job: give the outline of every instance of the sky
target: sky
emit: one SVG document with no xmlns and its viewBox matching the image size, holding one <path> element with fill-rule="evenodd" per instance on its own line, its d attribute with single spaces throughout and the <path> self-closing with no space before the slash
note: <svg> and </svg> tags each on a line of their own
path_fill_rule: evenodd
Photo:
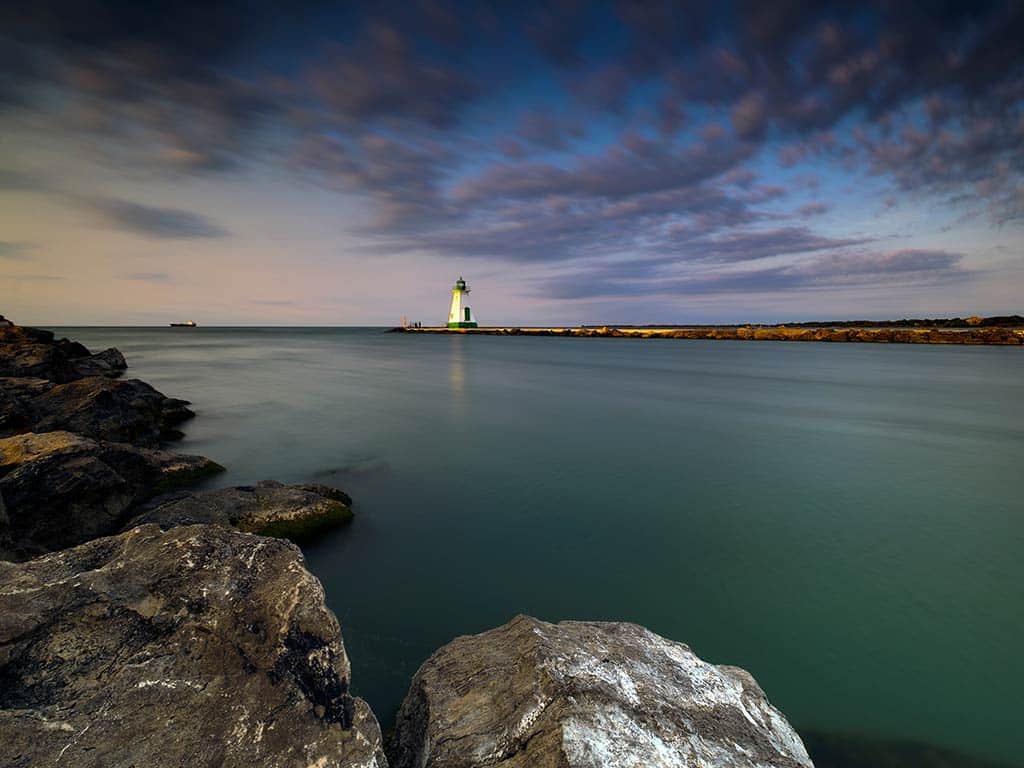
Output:
<svg viewBox="0 0 1024 768">
<path fill-rule="evenodd" d="M 871 2 L 574 2 L 265 2 L 14 0 L 0 4 L 0 313 L 26 325 L 157 324 L 192 319 L 203 325 L 395 325 L 404 316 L 428 325 L 445 322 L 452 284 L 461 274 L 470 285 L 473 310 L 482 324 L 724 323 L 985 315 L 1024 313 L 1024 2 Z"/>
</svg>

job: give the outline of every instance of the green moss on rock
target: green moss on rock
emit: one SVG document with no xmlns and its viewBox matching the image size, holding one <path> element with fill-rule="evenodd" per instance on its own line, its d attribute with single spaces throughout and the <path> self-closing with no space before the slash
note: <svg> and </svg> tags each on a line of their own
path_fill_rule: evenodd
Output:
<svg viewBox="0 0 1024 768">
<path fill-rule="evenodd" d="M 204 479 L 220 473 L 226 471 L 225 467 L 211 460 L 207 460 L 203 464 L 185 466 L 180 469 L 170 469 L 154 486 L 153 495 L 159 495 L 191 486 Z"/>
<path fill-rule="evenodd" d="M 350 507 L 339 501 L 329 500 L 317 509 L 305 514 L 270 521 L 249 532 L 265 536 L 288 539 L 297 543 L 307 542 L 326 531 L 350 522 L 354 515 Z"/>
</svg>

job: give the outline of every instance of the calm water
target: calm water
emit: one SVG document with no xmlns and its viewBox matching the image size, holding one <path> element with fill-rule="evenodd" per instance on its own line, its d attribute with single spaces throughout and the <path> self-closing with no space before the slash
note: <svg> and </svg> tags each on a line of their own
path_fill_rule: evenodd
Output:
<svg viewBox="0 0 1024 768">
<path fill-rule="evenodd" d="M 369 700 L 386 728 L 414 671 L 432 651 L 458 634 L 481 631 L 522 612 L 549 619 L 628 619 L 691 645 L 705 659 L 747 667 L 796 727 L 925 741 L 1011 761 L 1020 758 L 1024 679 L 1024 350 L 995 348 L 494 337 L 405 336 L 358 329 L 72 329 L 60 330 L 94 348 L 117 345 L 129 359 L 130 372 L 170 395 L 191 399 L 198 414 L 179 449 L 209 455 L 230 468 L 216 483 L 227 486 L 264 479 L 326 482 L 347 489 L 356 500 L 357 520 L 307 550 L 309 565 L 324 583 L 353 661 L 355 691 Z"/>
</svg>

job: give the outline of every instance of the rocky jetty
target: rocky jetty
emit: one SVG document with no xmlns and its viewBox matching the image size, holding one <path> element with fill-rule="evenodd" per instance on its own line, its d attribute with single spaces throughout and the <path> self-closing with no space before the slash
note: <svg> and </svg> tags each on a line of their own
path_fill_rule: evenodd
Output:
<svg viewBox="0 0 1024 768">
<path fill-rule="evenodd" d="M 40 434 L 28 433 L 0 440 L 0 493 L 5 509 L 0 515 L 0 558 L 16 559 L 73 546 L 97 537 L 118 533 L 129 518 L 135 506 L 157 494 L 190 484 L 201 478 L 224 469 L 208 458 L 86 438 L 68 431 L 55 431 Z"/>
<path fill-rule="evenodd" d="M 0 323 L 0 438 L 26 432 L 69 430 L 90 438 L 155 447 L 163 440 L 181 437 L 175 426 L 194 416 L 186 401 L 167 397 L 143 381 L 118 379 L 127 366 L 123 354 L 112 348 L 93 355 L 82 344 L 65 339 L 56 340 L 52 332 Z"/>
<path fill-rule="evenodd" d="M 350 666 L 335 617 L 325 606 L 321 584 L 305 569 L 301 553 L 293 544 L 207 525 L 161 529 L 151 524 L 20 564 L 0 563 L 0 739 L 5 767 L 73 766 L 80 768 L 148 766 L 288 767 L 303 766 L 385 767 L 378 724 L 365 702 L 349 694 Z"/>
<path fill-rule="evenodd" d="M 512 768 L 700 767 L 711 768 L 806 768 L 812 765 L 800 738 L 768 700 L 750 674 L 738 668 L 704 663 L 685 644 L 669 641 L 641 627 L 624 623 L 570 622 L 551 624 L 521 615 L 504 626 L 478 635 L 458 638 L 436 652 L 418 671 L 400 711 L 388 752 L 392 768 L 472 768 L 491 765 Z"/>
<path fill-rule="evenodd" d="M 0 559 L 18 559 L 60 549 L 120 531 L 138 504 L 223 469 L 205 457 L 180 455 L 161 449 L 162 442 L 182 436 L 174 427 L 194 415 L 186 401 L 167 397 L 143 381 L 119 378 L 127 365 L 122 353 L 112 348 L 93 355 L 83 344 L 67 339 L 56 339 L 51 331 L 17 326 L 0 316 Z"/>
<path fill-rule="evenodd" d="M 749 341 L 799 341 L 924 344 L 959 344 L 1017 346 L 1024 344 L 1024 328 L 983 326 L 958 329 L 918 327 L 841 327 L 747 326 L 713 326 L 656 328 L 648 327 L 491 327 L 450 329 L 442 327 L 405 327 L 390 329 L 395 332 L 418 333 L 452 333 L 494 335 L 636 338 L 643 339 L 695 339 Z"/>
<path fill-rule="evenodd" d="M 281 537 L 301 542 L 307 540 L 328 529 L 347 522 L 352 518 L 351 500 L 343 491 L 317 484 L 285 485 L 275 481 L 263 481 L 253 486 L 241 486 L 202 492 L 185 491 L 161 497 L 144 506 L 127 527 L 154 523 L 165 529 L 174 526 L 202 523 L 219 525 L 266 536 Z"/>
<path fill-rule="evenodd" d="M 6 392 L 0 404 L 0 436 L 8 436 L 26 431 L 41 432 L 64 429 L 95 439 L 155 446 L 162 441 L 181 437 L 175 426 L 194 415 L 186 406 L 186 401 L 169 398 L 144 382 L 132 379 L 112 379 L 101 376 L 87 376 L 65 383 L 33 378 L 9 378 L 0 382 Z"/>
<path fill-rule="evenodd" d="M 127 368 L 126 362 L 119 351 L 112 348 L 94 355 L 83 345 L 66 339 L 57 340 L 50 331 L 14 325 L 8 321 L 0 323 L 0 377 L 34 377 L 61 383 L 92 375 L 117 376 Z"/>
</svg>

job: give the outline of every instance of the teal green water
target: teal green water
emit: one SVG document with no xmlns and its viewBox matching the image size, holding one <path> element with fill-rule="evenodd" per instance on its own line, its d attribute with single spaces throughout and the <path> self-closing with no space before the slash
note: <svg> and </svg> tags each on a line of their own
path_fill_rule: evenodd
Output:
<svg viewBox="0 0 1024 768">
<path fill-rule="evenodd" d="M 747 667 L 796 727 L 922 741 L 1009 761 L 1020 758 L 1024 660 L 1024 350 L 1011 348 L 400 335 L 357 329 L 60 329 L 94 349 L 116 344 L 129 359 L 131 373 L 171 395 L 191 399 L 198 414 L 179 449 L 209 455 L 229 467 L 219 485 L 270 479 L 335 483 L 356 498 L 357 520 L 306 550 L 309 565 L 324 583 L 353 661 L 354 686 L 387 725 L 416 668 L 432 651 L 456 635 L 490 628 L 523 611 L 552 621 L 571 618 L 631 620 L 689 645 L 705 659 Z"/>
</svg>

